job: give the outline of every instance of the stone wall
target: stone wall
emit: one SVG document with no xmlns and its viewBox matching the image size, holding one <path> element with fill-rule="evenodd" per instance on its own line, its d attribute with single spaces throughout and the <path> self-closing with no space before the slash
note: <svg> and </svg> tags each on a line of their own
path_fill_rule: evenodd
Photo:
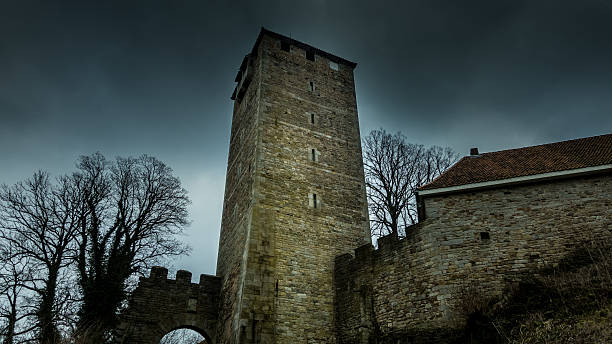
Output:
<svg viewBox="0 0 612 344">
<path fill-rule="evenodd" d="M 440 334 L 451 339 L 453 330 L 464 324 L 455 304 L 469 291 L 477 290 L 482 298 L 500 296 L 505 288 L 525 274 L 556 263 L 582 241 L 593 240 L 611 240 L 612 208 L 612 177 L 608 174 L 480 191 L 424 198 L 426 220 L 408 230 L 408 237 L 401 240 L 391 237 L 380 239 L 378 251 L 368 244 L 355 250 L 354 257 L 349 254 L 337 257 L 335 271 L 336 312 L 339 343 L 366 343 L 374 337 L 381 341 L 401 338 L 407 342 L 441 342 Z"/>
<path fill-rule="evenodd" d="M 221 229 L 218 254 L 216 275 L 222 278 L 222 286 L 220 312 L 220 319 L 217 337 L 221 343 L 233 343 L 237 341 L 236 336 L 239 328 L 240 302 L 243 284 L 246 273 L 246 260 L 248 252 L 247 237 L 248 239 L 253 203 L 253 194 L 255 179 L 257 142 L 258 138 L 258 122 L 260 98 L 260 82 L 261 76 L 260 60 L 254 56 L 246 60 L 253 72 L 252 81 L 241 101 L 235 101 L 234 106 L 230 139 Z"/>
<path fill-rule="evenodd" d="M 149 277 L 140 279 L 138 286 L 131 295 L 127 308 L 120 316 L 120 323 L 116 332 L 119 343 L 142 344 L 159 343 L 162 337 L 175 329 L 188 328 L 197 331 L 207 339 L 208 343 L 214 343 L 217 325 L 219 295 L 221 283 L 221 279 L 215 276 L 201 275 L 198 283 L 191 283 L 191 273 L 180 269 L 176 274 L 176 279 L 167 279 L 168 270 L 162 267 L 153 267 Z"/>
<path fill-rule="evenodd" d="M 244 97 L 235 101 L 217 274 L 223 278 L 221 317 L 222 325 L 219 330 L 218 343 L 331 343 L 335 342 L 333 300 L 333 257 L 370 242 L 352 65 L 339 63 L 333 70 L 327 58 L 316 53 L 312 62 L 301 47 L 291 43 L 290 51 L 281 50 L 281 39 L 275 35 L 262 34 L 251 56 L 254 76 Z M 316 160 L 312 161 L 312 149 L 316 149 Z"/>
<path fill-rule="evenodd" d="M 264 46 L 267 52 L 264 95 L 266 100 L 262 128 L 262 157 L 261 174 L 263 178 L 259 194 L 261 198 L 261 228 L 267 228 L 274 249 L 275 317 L 275 338 L 277 343 L 331 343 L 335 341 L 333 322 L 333 265 L 334 257 L 370 241 L 369 233 L 358 121 L 352 67 L 340 63 L 338 71 L 330 68 L 328 59 L 315 54 L 315 62 L 305 59 L 305 51 L 293 45 L 290 53 L 279 49 L 280 42 L 276 40 L 264 40 Z M 319 153 L 316 161 L 312 161 L 311 151 L 314 147 Z M 317 205 L 308 200 L 315 193 Z M 311 123 L 311 114 L 315 114 L 315 124 Z"/>
</svg>

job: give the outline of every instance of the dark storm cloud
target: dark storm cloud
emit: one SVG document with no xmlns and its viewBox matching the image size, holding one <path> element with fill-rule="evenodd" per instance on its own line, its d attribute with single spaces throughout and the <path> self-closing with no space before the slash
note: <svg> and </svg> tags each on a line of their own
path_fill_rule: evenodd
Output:
<svg viewBox="0 0 612 344">
<path fill-rule="evenodd" d="M 0 2 L 0 182 L 12 183 L 29 175 L 39 167 L 57 174 L 71 170 L 78 155 L 100 151 L 108 156 L 151 154 L 171 165 L 182 179 L 195 201 L 192 208 L 193 226 L 189 239 L 194 245 L 194 256 L 179 263 L 196 272 L 214 272 L 232 104 L 229 97 L 234 86 L 233 77 L 244 55 L 251 49 L 261 25 L 359 63 L 355 73 L 362 134 L 381 126 L 389 130 L 401 130 L 415 143 L 450 145 L 463 154 L 471 145 L 487 151 L 607 133 L 612 130 L 612 7 L 604 0 L 566 1 L 469 1 L 442 0 L 390 1 L 68 1 L 26 1 Z"/>
</svg>

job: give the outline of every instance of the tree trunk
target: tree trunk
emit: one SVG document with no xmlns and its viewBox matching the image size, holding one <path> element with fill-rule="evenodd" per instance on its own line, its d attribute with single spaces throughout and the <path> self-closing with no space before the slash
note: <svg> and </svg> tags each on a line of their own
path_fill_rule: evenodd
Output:
<svg viewBox="0 0 612 344">
<path fill-rule="evenodd" d="M 11 305 L 11 309 L 10 313 L 8 317 L 8 323 L 5 338 L 3 342 L 3 344 L 13 344 L 16 322 L 17 320 L 16 297 L 11 300 L 10 301 Z"/>
<path fill-rule="evenodd" d="M 88 285 L 83 287 L 83 303 L 79 312 L 80 318 L 78 324 L 78 333 L 80 333 L 86 343 L 104 343 L 106 334 L 115 328 L 117 320 L 117 316 L 116 312 L 122 302 L 125 298 L 125 281 L 130 273 L 119 273 L 126 268 L 113 267 L 109 267 L 107 271 L 113 271 L 104 275 L 88 279 Z"/>
<path fill-rule="evenodd" d="M 54 305 L 57 285 L 58 271 L 50 271 L 45 287 L 41 294 L 41 300 L 37 314 L 37 316 L 40 328 L 40 340 L 41 344 L 57 344 L 61 342 L 61 338 L 55 324 Z"/>
</svg>

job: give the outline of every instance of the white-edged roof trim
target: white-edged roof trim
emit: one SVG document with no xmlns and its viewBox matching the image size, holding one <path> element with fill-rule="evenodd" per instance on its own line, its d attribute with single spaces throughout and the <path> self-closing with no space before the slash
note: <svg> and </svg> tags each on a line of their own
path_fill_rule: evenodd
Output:
<svg viewBox="0 0 612 344">
<path fill-rule="evenodd" d="M 462 185 L 418 191 L 418 195 L 421 196 L 439 194 L 460 191 L 500 186 L 525 182 L 550 179 L 575 175 L 586 174 L 608 170 L 612 170 L 612 164 L 605 164 L 607 165 L 602 165 L 583 168 L 551 172 L 532 175 L 509 178 L 483 182 L 466 184 Z"/>
</svg>

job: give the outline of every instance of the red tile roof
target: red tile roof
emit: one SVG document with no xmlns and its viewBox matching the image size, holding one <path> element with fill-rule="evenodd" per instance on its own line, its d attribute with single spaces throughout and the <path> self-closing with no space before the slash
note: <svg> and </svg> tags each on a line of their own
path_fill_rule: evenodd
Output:
<svg viewBox="0 0 612 344">
<path fill-rule="evenodd" d="M 420 188 L 420 190 L 428 190 L 511 178 L 553 172 L 612 164 L 612 134 L 603 135 L 535 146 L 485 153 L 475 156 L 468 156 L 464 157 L 440 176 L 428 184 Z"/>
</svg>

